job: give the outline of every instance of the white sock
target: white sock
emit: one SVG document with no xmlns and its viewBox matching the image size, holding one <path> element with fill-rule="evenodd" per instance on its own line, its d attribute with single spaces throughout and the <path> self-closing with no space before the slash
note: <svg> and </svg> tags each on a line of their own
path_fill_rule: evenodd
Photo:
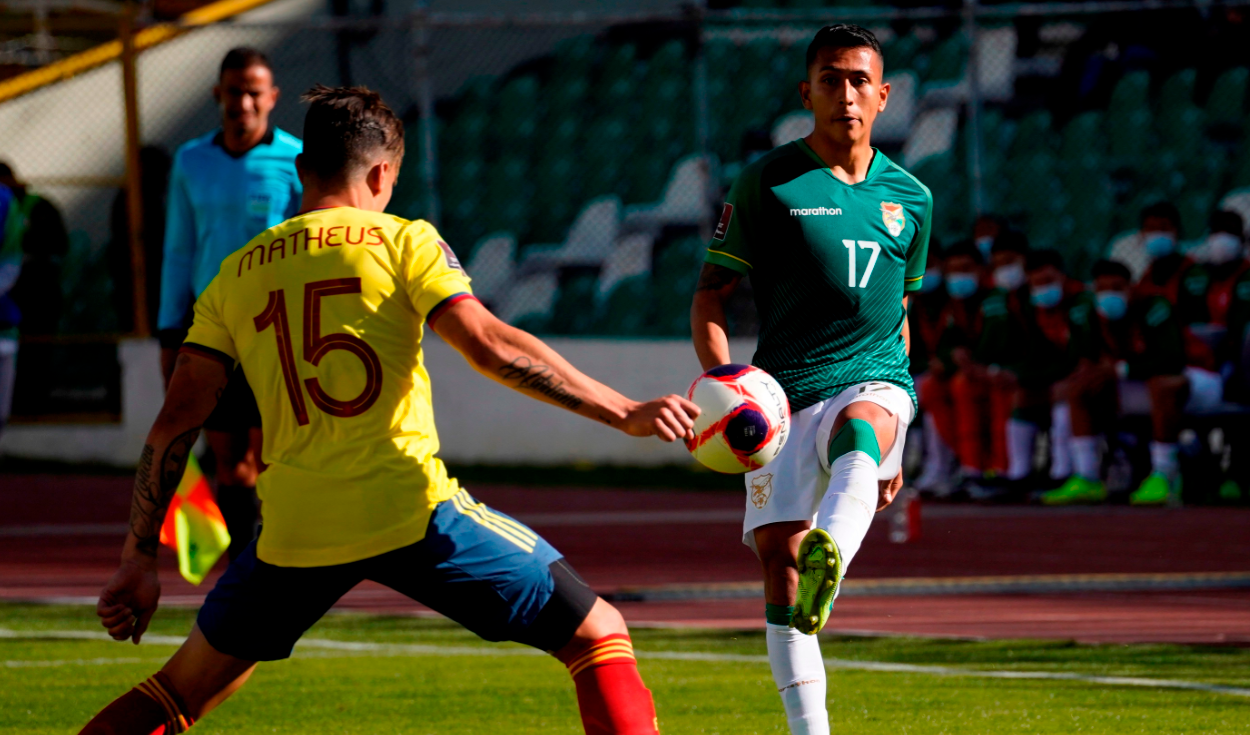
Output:
<svg viewBox="0 0 1250 735">
<path fill-rule="evenodd" d="M 773 676 L 781 697 L 792 735 L 828 735 L 830 731 L 826 703 L 826 674 L 820 652 L 817 636 L 804 634 L 788 626 L 766 623 L 766 636 L 768 655 Z"/>
<path fill-rule="evenodd" d="M 831 476 L 828 488 L 818 508 L 816 526 L 826 531 L 837 544 L 842 559 L 844 574 L 860 546 L 874 517 L 879 495 L 878 486 L 879 465 L 864 451 L 851 451 L 837 458 L 831 468 Z"/>
<path fill-rule="evenodd" d="M 1064 402 L 1055 404 L 1052 408 L 1052 422 L 1050 432 L 1051 465 L 1050 472 L 1051 478 L 1058 480 L 1065 479 L 1073 473 L 1071 418 L 1069 403 Z"/>
<path fill-rule="evenodd" d="M 1098 481 L 1101 476 L 1101 462 L 1099 438 L 1094 436 L 1072 437 L 1070 444 L 1071 446 L 1075 474 L 1085 479 Z"/>
<path fill-rule="evenodd" d="M 1008 453 L 1009 465 L 1006 476 L 1010 480 L 1019 480 L 1028 476 L 1032 469 L 1033 449 L 1038 429 L 1036 425 L 1015 419 L 1010 419 L 1007 424 Z"/>
<path fill-rule="evenodd" d="M 1169 481 L 1174 481 L 1180 474 L 1178 458 L 1178 445 L 1174 443 L 1164 443 L 1151 441 L 1150 446 L 1152 469 L 1165 475 Z"/>
</svg>

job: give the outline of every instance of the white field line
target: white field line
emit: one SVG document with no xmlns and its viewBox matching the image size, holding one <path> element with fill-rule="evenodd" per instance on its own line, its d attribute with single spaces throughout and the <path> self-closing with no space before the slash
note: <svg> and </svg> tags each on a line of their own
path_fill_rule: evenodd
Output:
<svg viewBox="0 0 1250 735">
<path fill-rule="evenodd" d="M 1099 676 L 1065 672 L 982 670 L 942 666 L 838 659 L 825 659 L 826 668 L 887 673 L 904 673 L 950 677 L 969 677 L 1003 679 L 1068 681 L 1109 686 L 1187 690 L 1250 698 L 1250 688 L 1181 680 L 1156 679 L 1140 677 Z M 388 656 L 477 656 L 486 657 L 527 656 L 534 657 L 548 655 L 535 649 L 431 645 L 423 644 L 388 644 L 308 638 L 300 641 L 297 648 L 297 657 L 327 657 L 337 652 L 343 655 L 370 654 Z M 638 658 L 645 659 L 720 663 L 724 662 L 768 665 L 768 656 L 701 652 L 659 652 L 637 651 Z M 83 631 L 17 631 L 0 628 L 0 639 L 110 641 L 108 634 Z M 4 661 L 4 667 L 121 664 L 160 660 L 133 658 L 102 659 L 104 658 L 55 661 Z M 146 644 L 178 646 L 184 641 L 183 637 L 150 635 L 143 638 Z M 316 649 L 316 653 L 302 649 Z"/>
</svg>

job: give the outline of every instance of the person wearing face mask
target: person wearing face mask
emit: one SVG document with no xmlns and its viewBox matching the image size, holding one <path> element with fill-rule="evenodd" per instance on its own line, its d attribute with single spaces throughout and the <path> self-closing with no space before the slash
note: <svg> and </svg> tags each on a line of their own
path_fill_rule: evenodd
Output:
<svg viewBox="0 0 1250 735">
<path fill-rule="evenodd" d="M 1183 331 L 1172 304 L 1163 296 L 1132 297 L 1127 265 L 1107 259 L 1094 264 L 1094 307 L 1072 332 L 1078 358 L 1075 370 L 1056 387 L 1056 424 L 1065 420 L 1071 429 L 1067 447 L 1071 458 L 1071 474 L 1063 485 L 1042 495 L 1042 502 L 1051 505 L 1104 502 L 1108 493 L 1101 477 L 1101 435 L 1112 430 L 1117 416 L 1126 413 L 1148 413 L 1152 418 L 1151 473 L 1130 499 L 1137 505 L 1164 502 L 1179 493 L 1179 470 L 1176 445 L 1183 409 L 1210 401 L 1209 381 L 1186 367 Z M 1062 451 L 1061 441 L 1052 441 L 1052 450 Z M 1060 406 L 1066 416 L 1060 419 Z"/>
<path fill-rule="evenodd" d="M 1242 217 L 1235 212 L 1222 210 L 1213 213 L 1209 221 L 1209 234 L 1203 246 L 1204 257 L 1211 280 L 1207 295 L 1208 323 L 1205 329 L 1206 339 L 1214 352 L 1214 360 L 1221 374 L 1230 379 L 1240 371 L 1246 326 L 1250 319 L 1250 261 L 1245 254 Z"/>
<path fill-rule="evenodd" d="M 1004 230 L 995 238 L 990 250 L 989 262 L 990 266 L 990 278 L 992 287 L 1009 294 L 1023 293 L 1022 289 L 1026 284 L 1025 262 L 1029 251 L 1029 244 L 1025 234 L 1017 230 Z"/>
<path fill-rule="evenodd" d="M 1052 420 L 1053 387 L 1071 373 L 1076 364 L 1072 335 L 1078 330 L 1081 319 L 1090 309 L 1091 297 L 1079 282 L 1066 276 L 1062 257 L 1054 249 L 1028 251 L 1025 263 L 1026 282 L 1017 291 L 1020 303 L 1018 321 L 1008 325 L 1006 340 L 1013 345 L 1015 358 L 1012 369 L 1017 382 L 1012 413 L 1006 424 L 1007 467 L 1005 478 L 1008 488 L 1022 489 L 1032 472 L 1032 461 L 1037 434 L 1050 423 L 1053 438 L 1064 435 L 1064 422 Z M 1061 470 L 1067 454 L 1061 452 L 1057 458 Z"/>
<path fill-rule="evenodd" d="M 973 241 L 981 255 L 983 260 L 987 261 L 991 259 L 992 246 L 1005 229 L 1001 220 L 996 216 L 989 214 L 981 214 L 975 221 L 973 229 Z"/>
<path fill-rule="evenodd" d="M 925 412 L 926 447 L 935 446 L 934 452 L 926 452 L 925 467 L 915 484 L 918 489 L 945 496 L 957 486 L 950 474 L 951 454 L 940 448 L 951 448 L 959 467 L 958 480 L 967 486 L 977 482 L 988 472 L 1001 472 L 1005 467 L 1005 451 L 1001 434 L 1001 419 L 1010 409 L 1010 395 L 994 390 L 980 349 L 983 320 L 982 305 L 990 291 L 983 286 L 983 260 L 974 242 L 963 241 L 948 248 L 944 254 L 943 266 L 946 301 L 939 316 L 940 332 L 927 374 L 919 387 L 920 403 Z"/>
<path fill-rule="evenodd" d="M 912 342 L 910 354 L 911 370 L 922 408 L 923 463 L 922 472 L 913 485 L 919 490 L 937 495 L 948 495 L 953 489 L 951 478 L 954 461 L 954 453 L 948 437 L 944 437 L 939 430 L 935 414 L 925 402 L 925 385 L 930 381 L 944 381 L 945 369 L 943 363 L 937 359 L 939 344 L 943 330 L 943 318 L 950 298 L 943 275 L 943 252 L 936 238 L 931 237 L 923 285 L 920 291 L 914 294 L 908 310 L 908 319 Z M 930 401 L 938 401 L 937 411 L 940 415 L 947 401 L 948 387 L 944 384 L 929 389 Z M 949 422 L 950 412 L 947 408 L 942 420 Z"/>
<path fill-rule="evenodd" d="M 1179 252 L 1177 242 L 1180 229 L 1179 213 L 1171 203 L 1161 202 L 1146 207 L 1142 214 L 1141 240 L 1143 250 L 1149 259 L 1149 264 L 1134 285 L 1134 297 L 1143 299 L 1158 296 L 1165 298 L 1175 307 L 1177 317 L 1184 326 L 1208 322 L 1210 318 L 1207 306 L 1207 296 L 1210 280 L 1207 270 L 1189 257 Z M 1201 341 L 1186 334 L 1186 349 L 1190 362 L 1208 368 L 1213 367 L 1213 360 Z"/>
<path fill-rule="evenodd" d="M 1157 201 L 1143 208 L 1139 216 L 1138 228 L 1135 232 L 1125 233 L 1114 240 L 1111 245 L 1108 259 L 1120 262 L 1129 268 L 1133 284 L 1139 282 L 1153 261 L 1159 257 L 1175 252 L 1180 229 L 1180 215 L 1176 207 L 1168 201 Z"/>
</svg>

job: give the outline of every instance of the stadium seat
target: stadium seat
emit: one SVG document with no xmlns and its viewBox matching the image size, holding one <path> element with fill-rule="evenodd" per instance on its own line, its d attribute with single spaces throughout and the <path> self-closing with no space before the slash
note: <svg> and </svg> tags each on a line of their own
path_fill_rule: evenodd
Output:
<svg viewBox="0 0 1250 735">
<path fill-rule="evenodd" d="M 1167 79 L 1160 88 L 1158 99 L 1158 107 L 1162 112 L 1174 106 L 1189 105 L 1195 104 L 1195 86 L 1197 78 L 1197 73 L 1196 69 L 1189 68 L 1177 72 Z"/>
<path fill-rule="evenodd" d="M 1199 189 L 1190 189 L 1186 188 L 1177 198 L 1175 203 L 1181 215 L 1181 237 L 1185 239 L 1195 239 L 1203 235 L 1206 231 L 1208 217 L 1213 210 L 1216 202 L 1216 195 L 1214 191 Z"/>
<path fill-rule="evenodd" d="M 929 55 L 929 63 L 925 73 L 925 80 L 926 86 L 937 85 L 947 86 L 963 79 L 968 52 L 968 48 L 966 40 L 961 32 L 957 32 L 938 44 Z"/>
<path fill-rule="evenodd" d="M 531 214 L 530 202 L 533 191 L 528 160 L 520 155 L 508 155 L 496 160 L 485 176 L 483 217 L 491 230 L 506 230 L 517 233 L 523 237 Z"/>
<path fill-rule="evenodd" d="M 1226 126 L 1240 129 L 1245 121 L 1247 88 L 1247 84 L 1250 79 L 1250 70 L 1245 67 L 1236 67 L 1221 74 L 1216 80 L 1207 98 L 1205 110 L 1209 124 Z"/>
<path fill-rule="evenodd" d="M 1075 166 L 1080 163 L 1093 161 L 1102 162 L 1106 144 L 1103 133 L 1104 115 L 1101 111 L 1088 111 L 1075 116 L 1064 128 L 1060 154 L 1065 166 Z"/>
<path fill-rule="evenodd" d="M 903 69 L 911 69 L 915 67 L 916 59 L 923 47 L 923 43 L 913 32 L 898 36 L 893 40 L 886 43 L 883 52 L 887 60 L 889 67 Z"/>
<path fill-rule="evenodd" d="M 958 108 L 947 107 L 928 110 L 919 115 L 903 148 L 903 166 L 908 167 L 916 166 L 928 157 L 940 155 L 950 152 L 954 145 L 959 117 Z"/>
<path fill-rule="evenodd" d="M 1174 105 L 1165 104 L 1156 119 L 1160 140 L 1165 148 L 1182 158 L 1198 156 L 1204 140 L 1202 134 L 1205 127 L 1205 114 L 1202 109 L 1190 104 L 1178 104 Z"/>
<path fill-rule="evenodd" d="M 522 275 L 557 267 L 578 266 L 598 266 L 608 257 L 619 230 L 621 203 L 617 196 L 605 196 L 591 201 L 580 213 L 572 225 L 564 242 L 556 247 L 529 246 L 521 262 L 520 271 Z"/>
<path fill-rule="evenodd" d="M 581 198 L 578 163 L 572 152 L 562 151 L 543 156 L 532 170 L 534 189 L 533 208 L 542 215 L 534 218 L 530 236 L 540 242 L 556 241 L 563 236 L 577 212 L 577 203 Z"/>
<path fill-rule="evenodd" d="M 1015 74 L 1014 70 L 1018 41 L 1016 29 L 1011 25 L 999 27 L 984 27 L 979 31 L 977 46 L 979 91 L 983 99 L 998 102 L 1010 100 L 1015 90 Z"/>
<path fill-rule="evenodd" d="M 559 288 L 558 272 L 552 270 L 537 273 L 513 281 L 500 298 L 496 315 L 505 322 L 525 328 L 522 324 L 528 324 L 533 331 L 546 331 L 546 325 L 549 321 Z"/>
<path fill-rule="evenodd" d="M 630 125 L 626 119 L 614 116 L 598 119 L 585 130 L 580 156 L 584 196 L 593 197 L 611 194 L 619 190 L 624 173 L 624 163 L 632 153 Z"/>
<path fill-rule="evenodd" d="M 773 124 L 770 136 L 773 146 L 779 146 L 809 135 L 814 129 L 814 117 L 812 113 L 806 110 L 800 110 L 787 113 L 778 118 Z M 876 138 L 876 129 L 874 125 L 874 141 Z"/>
<path fill-rule="evenodd" d="M 593 332 L 596 320 L 595 298 L 597 290 L 596 276 L 591 273 L 580 273 L 562 278 L 546 328 L 551 334 L 566 335 L 585 335 Z"/>
<path fill-rule="evenodd" d="M 596 293 L 597 301 L 603 302 L 619 283 L 631 277 L 650 274 L 654 239 L 650 234 L 640 232 L 627 235 L 616 242 L 605 260 L 598 280 Z"/>
<path fill-rule="evenodd" d="M 1118 129 L 1120 122 L 1148 108 L 1149 104 L 1149 73 L 1142 71 L 1127 73 L 1119 80 L 1114 88 L 1108 104 L 1107 113 L 1110 132 Z"/>
<path fill-rule="evenodd" d="M 580 119 L 587 103 L 590 84 L 589 76 L 585 74 L 574 76 L 570 74 L 562 74 L 555 77 L 543 86 L 542 94 L 547 108 L 545 119 L 549 122 L 555 120 Z M 544 125 L 544 136 L 548 127 Z"/>
<path fill-rule="evenodd" d="M 471 275 L 474 294 L 481 300 L 489 305 L 493 305 L 505 291 L 507 286 L 513 279 L 517 247 L 516 238 L 510 233 L 502 232 L 493 234 L 476 243 L 466 263 L 466 269 Z"/>
<path fill-rule="evenodd" d="M 610 336 L 633 337 L 644 336 L 654 331 L 652 326 L 654 307 L 653 289 L 650 275 L 642 274 L 624 278 L 612 288 L 599 314 L 596 331 Z"/>
<path fill-rule="evenodd" d="M 696 154 L 681 159 L 673 169 L 661 199 L 653 203 L 628 207 L 622 224 L 622 232 L 648 231 L 656 235 L 663 225 L 697 225 L 709 213 L 708 196 L 710 185 L 708 163 Z"/>
<path fill-rule="evenodd" d="M 919 88 L 918 78 L 914 71 L 904 70 L 898 72 L 885 74 L 885 79 L 891 86 L 888 106 L 878 117 L 873 126 L 873 142 L 896 143 L 905 141 L 913 124 L 916 111 L 916 99 Z"/>
<path fill-rule="evenodd" d="M 1106 127 L 1110 143 L 1109 147 L 1115 166 L 1142 170 L 1146 155 L 1152 150 L 1151 135 L 1152 119 L 1148 108 L 1143 108 L 1127 111 L 1114 115 L 1109 112 L 1106 119 Z"/>
<path fill-rule="evenodd" d="M 671 243 L 660 253 L 653 276 L 654 297 L 656 306 L 656 320 L 658 332 L 661 336 L 688 336 L 690 332 L 690 307 L 700 270 L 706 250 L 705 244 L 697 238 L 684 238 Z"/>
<path fill-rule="evenodd" d="M 1016 124 L 1009 151 L 1009 157 L 1017 157 L 1026 156 L 1039 149 L 1051 150 L 1052 146 L 1052 117 L 1048 111 L 1040 110 L 1024 116 Z"/>
<path fill-rule="evenodd" d="M 626 162 L 625 166 L 627 186 L 625 200 L 634 203 L 648 202 L 659 198 L 663 191 L 670 169 L 669 163 L 670 157 L 663 151 L 656 151 L 644 145 Z"/>
</svg>

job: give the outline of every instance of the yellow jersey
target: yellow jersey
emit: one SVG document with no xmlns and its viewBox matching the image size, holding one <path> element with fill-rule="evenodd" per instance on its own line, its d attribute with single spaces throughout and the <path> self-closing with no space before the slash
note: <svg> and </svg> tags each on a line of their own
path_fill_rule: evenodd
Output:
<svg viewBox="0 0 1250 735">
<path fill-rule="evenodd" d="M 223 261 L 220 271 L 197 301 L 184 349 L 241 365 L 259 406 L 264 432 L 263 460 L 269 465 L 257 481 L 264 527 L 256 551 L 261 560 L 278 566 L 307 567 L 348 563 L 409 545 L 423 538 L 433 508 L 460 490 L 436 455 L 439 446 L 432 409 L 430 384 L 420 348 L 424 323 L 461 298 L 471 298 L 469 278 L 432 224 L 341 206 L 300 214 L 262 233 Z"/>
</svg>

